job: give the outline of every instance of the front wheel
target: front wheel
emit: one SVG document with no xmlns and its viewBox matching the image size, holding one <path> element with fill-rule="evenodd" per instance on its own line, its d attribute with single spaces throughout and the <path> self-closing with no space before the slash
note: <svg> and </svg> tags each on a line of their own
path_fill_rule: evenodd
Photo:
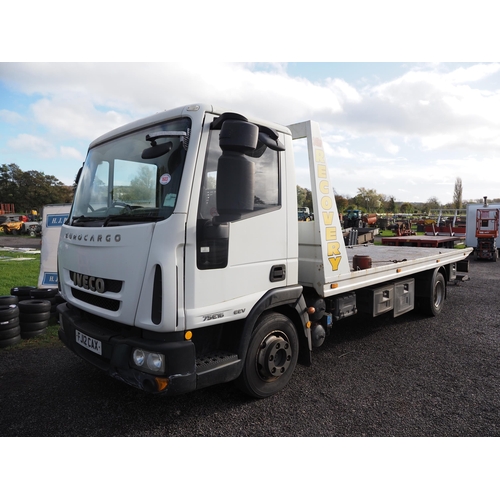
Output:
<svg viewBox="0 0 500 500">
<path fill-rule="evenodd" d="M 254 330 L 247 353 L 243 370 L 237 382 L 240 389 L 252 396 L 258 398 L 264 398 L 273 395 L 283 389 L 288 383 L 291 378 L 297 363 L 299 346 L 296 328 L 290 319 L 280 313 L 267 313 L 259 320 Z"/>
</svg>

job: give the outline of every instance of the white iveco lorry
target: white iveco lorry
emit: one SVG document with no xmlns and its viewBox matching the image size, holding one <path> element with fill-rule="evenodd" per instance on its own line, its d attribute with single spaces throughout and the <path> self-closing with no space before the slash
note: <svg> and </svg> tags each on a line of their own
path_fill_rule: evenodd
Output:
<svg viewBox="0 0 500 500">
<path fill-rule="evenodd" d="M 240 388 L 255 397 L 267 397 L 282 389 L 290 379 L 297 362 L 310 365 L 312 349 L 320 346 L 337 321 L 358 313 L 368 318 L 385 313 L 397 316 L 419 306 L 425 314 L 438 315 L 443 307 L 448 281 L 454 279 L 456 262 L 465 259 L 472 250 L 369 246 L 349 248 L 345 246 L 318 126 L 312 121 L 286 127 L 198 104 L 159 113 L 107 133 L 92 143 L 78 178 L 78 185 L 70 214 L 62 228 L 58 250 L 58 274 L 60 290 L 66 302 L 59 306 L 61 340 L 79 356 L 125 383 L 150 392 L 173 395 L 236 379 Z M 307 138 L 313 202 L 314 221 L 298 222 L 293 140 Z"/>
</svg>

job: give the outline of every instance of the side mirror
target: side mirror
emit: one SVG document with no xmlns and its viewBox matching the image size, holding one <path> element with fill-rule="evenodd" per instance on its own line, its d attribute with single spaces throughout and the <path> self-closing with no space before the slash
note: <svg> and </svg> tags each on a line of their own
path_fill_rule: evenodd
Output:
<svg viewBox="0 0 500 500">
<path fill-rule="evenodd" d="M 254 162 L 244 155 L 255 150 L 259 137 L 259 128 L 255 125 L 240 119 L 225 119 L 222 124 L 219 141 L 220 146 L 222 150 L 222 154 L 218 160 L 216 199 L 218 216 L 213 219 L 216 224 L 238 220 L 245 214 L 254 210 Z"/>
</svg>

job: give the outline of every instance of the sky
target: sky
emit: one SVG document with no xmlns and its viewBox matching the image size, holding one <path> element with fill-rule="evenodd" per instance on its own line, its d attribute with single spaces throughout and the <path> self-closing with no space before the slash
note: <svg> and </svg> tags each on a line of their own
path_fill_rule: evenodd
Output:
<svg viewBox="0 0 500 500">
<path fill-rule="evenodd" d="M 500 197 L 500 56 L 495 16 L 489 14 L 495 2 L 479 0 L 471 4 L 441 0 L 410 2 L 353 0 L 349 2 L 309 0 L 307 4 L 254 0 L 251 8 L 235 10 L 233 1 L 222 0 L 200 3 L 192 9 L 185 4 L 150 0 L 143 10 L 132 4 L 116 9 L 116 2 L 88 0 L 85 9 L 67 10 L 63 2 L 48 0 L 44 3 L 28 1 L 3 7 L 4 22 L 0 47 L 0 164 L 16 163 L 23 171 L 38 170 L 71 186 L 86 155 L 88 144 L 100 135 L 126 123 L 173 107 L 202 102 L 285 125 L 307 120 L 318 121 L 322 133 L 327 163 L 336 194 L 354 197 L 360 188 L 371 189 L 400 201 L 423 202 L 436 197 L 443 204 L 451 202 L 457 177 L 462 181 L 464 201 Z M 304 156 L 297 155 L 297 185 L 311 188 Z M 16 21 L 23 19 L 22 32 Z"/>
<path fill-rule="evenodd" d="M 39 170 L 70 185 L 85 158 L 88 144 L 99 135 L 133 120 L 185 104 L 205 102 L 285 125 L 311 119 L 320 123 L 332 183 L 337 194 L 354 197 L 360 188 L 373 189 L 398 201 L 423 202 L 435 197 L 442 203 L 452 202 L 456 178 L 462 178 L 463 200 L 500 197 L 500 176 L 497 172 L 500 158 L 500 64 L 496 62 L 450 63 L 275 62 L 255 63 L 207 62 L 95 62 L 1 62 L 0 67 L 0 164 L 16 163 L 22 170 Z M 297 184 L 310 188 L 309 174 L 303 162 L 297 165 Z"/>
</svg>

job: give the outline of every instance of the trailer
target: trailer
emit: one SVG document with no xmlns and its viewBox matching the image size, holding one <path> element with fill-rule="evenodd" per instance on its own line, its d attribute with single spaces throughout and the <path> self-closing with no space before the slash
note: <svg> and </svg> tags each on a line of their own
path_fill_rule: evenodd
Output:
<svg viewBox="0 0 500 500">
<path fill-rule="evenodd" d="M 195 104 L 156 114 L 107 133 L 91 143 L 84 164 L 77 177 L 78 184 L 69 216 L 61 227 L 58 254 L 58 282 L 65 303 L 58 306 L 60 320 L 59 337 L 70 350 L 118 380 L 154 394 L 175 395 L 234 380 L 250 396 L 263 399 L 285 388 L 297 364 L 312 365 L 312 352 L 341 327 L 341 320 L 359 313 L 368 319 L 384 314 L 399 316 L 418 307 L 426 315 L 439 315 L 444 305 L 448 282 L 455 279 L 457 263 L 467 258 L 472 249 L 365 246 L 346 248 L 318 124 L 311 121 L 285 126 L 202 104 Z M 293 140 L 307 138 L 314 220 L 298 222 Z"/>
</svg>

